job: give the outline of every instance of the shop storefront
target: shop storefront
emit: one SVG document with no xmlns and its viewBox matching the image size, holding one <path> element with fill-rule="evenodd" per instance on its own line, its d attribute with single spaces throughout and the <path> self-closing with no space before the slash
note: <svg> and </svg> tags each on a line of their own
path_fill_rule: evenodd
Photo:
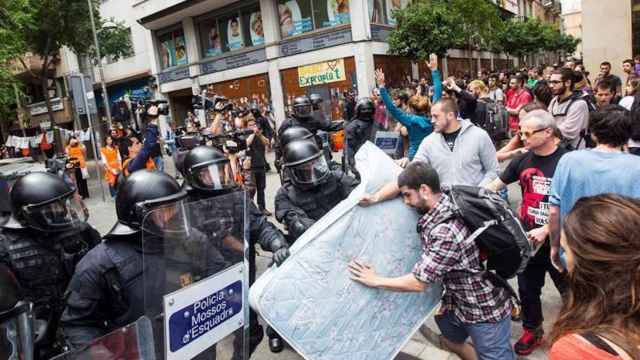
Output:
<svg viewBox="0 0 640 360">
<path fill-rule="evenodd" d="M 192 98 L 193 96 L 191 87 L 189 88 L 167 93 L 171 104 L 170 108 L 172 121 L 179 125 L 183 125 L 184 121 L 187 117 L 187 113 L 192 111 Z"/>
<path fill-rule="evenodd" d="M 247 107 L 250 103 L 258 103 L 262 105 L 268 104 L 270 101 L 270 95 L 268 78 L 267 74 L 260 74 L 258 75 L 206 85 L 208 92 L 225 96 L 233 102 Z"/>
<path fill-rule="evenodd" d="M 385 79 L 388 87 L 393 88 L 405 87 L 409 81 L 413 81 L 412 64 L 410 60 L 402 57 L 379 55 L 375 55 L 374 58 L 375 69 L 382 69 L 385 74 Z"/>
<path fill-rule="evenodd" d="M 349 57 L 287 69 L 281 71 L 281 75 L 286 107 L 290 107 L 295 97 L 304 95 L 317 94 L 321 95 L 324 100 L 323 104 L 325 113 L 331 116 L 332 120 L 343 119 L 343 108 L 345 93 L 354 91 L 356 84 L 355 62 L 353 57 Z"/>
</svg>

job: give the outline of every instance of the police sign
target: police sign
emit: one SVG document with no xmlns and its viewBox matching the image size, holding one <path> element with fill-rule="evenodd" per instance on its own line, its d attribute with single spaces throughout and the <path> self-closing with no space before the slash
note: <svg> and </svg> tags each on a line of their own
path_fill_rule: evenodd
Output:
<svg viewBox="0 0 640 360">
<path fill-rule="evenodd" d="M 243 264 L 237 264 L 222 272 L 168 295 L 164 296 L 165 330 L 165 351 L 167 360 L 192 358 L 212 346 L 244 324 L 244 314 L 243 273 Z"/>
</svg>

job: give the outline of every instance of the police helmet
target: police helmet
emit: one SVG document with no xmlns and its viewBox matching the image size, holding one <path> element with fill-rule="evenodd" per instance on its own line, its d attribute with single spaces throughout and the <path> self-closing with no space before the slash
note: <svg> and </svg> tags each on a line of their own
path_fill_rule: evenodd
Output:
<svg viewBox="0 0 640 360">
<path fill-rule="evenodd" d="M 196 190 L 215 193 L 221 193 L 237 187 L 233 175 L 230 171 L 229 161 L 222 152 L 213 147 L 201 145 L 191 150 L 185 155 L 182 165 L 183 173 L 187 184 Z"/>
<path fill-rule="evenodd" d="M 321 95 L 317 94 L 314 93 L 309 96 L 310 101 L 312 105 L 313 110 L 319 110 L 321 105 L 323 101 L 323 99 Z"/>
<path fill-rule="evenodd" d="M 13 309 L 20 299 L 20 290 L 18 282 L 11 270 L 5 265 L 0 265 L 0 288 L 3 291 L 0 291 L 0 314 L 7 311 Z"/>
<path fill-rule="evenodd" d="M 361 120 L 368 121 L 372 121 L 375 111 L 375 106 L 372 100 L 368 97 L 363 98 L 359 99 L 355 107 L 355 114 L 356 118 Z"/>
<path fill-rule="evenodd" d="M 254 117 L 255 118 L 261 117 L 262 115 L 259 105 L 254 103 L 254 104 L 251 105 L 249 110 Z"/>
<path fill-rule="evenodd" d="M 284 130 L 280 136 L 279 141 L 281 148 L 285 148 L 287 144 L 297 140 L 304 140 L 313 138 L 313 133 L 306 128 L 299 126 L 293 126 Z"/>
<path fill-rule="evenodd" d="M 34 172 L 23 176 L 16 181 L 10 191 L 10 195 L 12 215 L 10 220 L 3 227 L 24 228 L 28 227 L 45 232 L 67 231 L 79 225 L 87 220 L 87 213 L 81 200 L 74 197 L 75 190 L 61 178 L 48 172 Z"/>
<path fill-rule="evenodd" d="M 324 182 L 330 172 L 328 164 L 323 153 L 314 140 L 299 140 L 289 143 L 283 150 L 283 165 L 290 179 L 294 185 L 304 188 L 312 188 Z"/>
<path fill-rule="evenodd" d="M 311 117 L 312 109 L 312 104 L 310 99 L 306 96 L 299 96 L 294 99 L 293 104 L 293 112 L 295 117 L 299 119 L 306 119 Z"/>
<path fill-rule="evenodd" d="M 116 201 L 117 222 L 107 236 L 126 235 L 133 234 L 141 230 L 148 230 L 153 233 L 166 230 L 173 225 L 180 226 L 179 221 L 171 221 L 176 219 L 175 213 L 179 208 L 179 203 L 188 196 L 175 179 L 163 172 L 147 170 L 140 170 L 133 173 L 119 186 Z M 144 224 L 152 224 L 152 222 L 146 222 L 145 219 L 149 213 L 159 208 L 166 209 L 165 213 L 173 213 L 156 222 L 153 227 L 148 227 Z"/>
</svg>

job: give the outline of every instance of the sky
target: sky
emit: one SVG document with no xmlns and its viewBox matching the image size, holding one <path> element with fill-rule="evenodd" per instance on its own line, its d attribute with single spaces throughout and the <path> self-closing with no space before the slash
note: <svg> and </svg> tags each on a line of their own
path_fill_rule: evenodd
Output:
<svg viewBox="0 0 640 360">
<path fill-rule="evenodd" d="M 580 11 L 581 7 L 581 1 L 583 0 L 561 0 L 562 8 L 562 12 L 565 13 L 571 12 Z"/>
</svg>

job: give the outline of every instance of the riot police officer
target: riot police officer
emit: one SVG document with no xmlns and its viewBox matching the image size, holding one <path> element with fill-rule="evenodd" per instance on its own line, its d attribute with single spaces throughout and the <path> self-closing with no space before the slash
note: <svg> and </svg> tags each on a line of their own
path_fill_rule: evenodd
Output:
<svg viewBox="0 0 640 360">
<path fill-rule="evenodd" d="M 143 255 L 151 259 L 161 254 L 161 248 L 150 252 L 148 247 L 143 246 L 143 236 L 160 241 L 157 234 L 150 229 L 142 227 L 145 217 L 160 206 L 164 209 L 178 211 L 182 200 L 188 196 L 174 179 L 165 173 L 147 170 L 139 170 L 127 177 L 120 186 L 116 199 L 117 222 L 104 238 L 103 242 L 91 250 L 77 265 L 67 291 L 67 302 L 61 320 L 62 329 L 68 344 L 73 348 L 77 348 L 88 343 L 92 340 L 133 322 L 148 312 L 145 306 L 145 285 Z M 154 267 L 152 271 L 160 276 L 164 275 L 162 268 Z M 164 221 L 169 222 L 172 217 L 167 217 Z"/>
<path fill-rule="evenodd" d="M 279 143 L 276 149 L 276 167 L 280 176 L 281 184 L 284 184 L 288 179 L 286 175 L 282 166 L 282 150 L 290 143 L 296 140 L 302 140 L 313 139 L 314 135 L 306 128 L 299 126 L 293 126 L 284 130 L 279 137 Z"/>
<path fill-rule="evenodd" d="M 359 175 L 355 169 L 355 154 L 366 141 L 375 141 L 375 129 L 374 120 L 375 106 L 373 102 L 370 98 L 366 97 L 359 100 L 355 107 L 355 114 L 354 118 L 347 126 L 345 130 L 347 158 L 348 163 L 350 168 L 359 179 Z"/>
<path fill-rule="evenodd" d="M 229 161 L 224 154 L 215 148 L 207 146 L 199 146 L 186 153 L 182 167 L 186 188 L 192 201 L 221 197 L 225 206 L 218 206 L 214 209 L 202 209 L 211 219 L 222 218 L 238 212 L 232 209 L 242 208 L 246 202 L 248 207 L 249 273 L 250 286 L 255 281 L 256 269 L 256 262 L 255 244 L 259 243 L 263 249 L 273 252 L 273 259 L 278 266 L 289 256 L 288 245 L 283 233 L 273 224 L 268 221 L 266 216 L 261 212 L 251 200 L 246 199 L 239 186 L 233 181 L 233 177 L 230 172 Z M 263 338 L 263 331 L 257 320 L 257 315 L 251 308 L 250 313 L 250 354 L 254 350 Z M 236 349 L 241 345 L 234 342 Z M 201 231 L 208 232 L 206 228 Z"/>
<path fill-rule="evenodd" d="M 291 182 L 286 183 L 278 190 L 275 201 L 275 215 L 277 220 L 286 226 L 291 239 L 295 240 L 314 223 L 328 212 L 341 201 L 347 198 L 350 193 L 358 184 L 356 180 L 337 169 L 330 168 L 315 142 L 308 140 L 299 140 L 288 144 L 284 150 L 283 159 L 283 166 Z"/>
<path fill-rule="evenodd" d="M 36 358 L 47 359 L 61 351 L 61 343 L 56 337 L 59 320 L 64 308 L 64 293 L 73 274 L 75 266 L 86 253 L 100 242 L 100 234 L 85 222 L 88 214 L 81 200 L 74 196 L 75 190 L 62 179 L 54 174 L 42 172 L 35 172 L 26 175 L 17 180 L 11 190 L 10 195 L 12 215 L 0 230 L 0 263 L 8 267 L 15 276 L 23 291 L 24 301 L 33 302 L 39 341 L 35 351 Z"/>
</svg>

